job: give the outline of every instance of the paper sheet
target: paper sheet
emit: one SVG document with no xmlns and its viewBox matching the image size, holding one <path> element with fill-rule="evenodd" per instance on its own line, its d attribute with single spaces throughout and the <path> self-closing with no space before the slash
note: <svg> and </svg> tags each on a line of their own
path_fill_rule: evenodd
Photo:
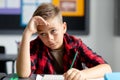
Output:
<svg viewBox="0 0 120 80">
<path fill-rule="evenodd" d="M 104 78 L 98 78 L 96 79 L 86 79 L 89 80 L 104 80 Z"/>
<path fill-rule="evenodd" d="M 43 77 L 41 75 L 37 75 L 36 78 L 36 80 L 42 80 Z"/>
<path fill-rule="evenodd" d="M 39 75 L 37 75 L 36 80 L 64 80 L 64 79 L 63 75 L 55 75 L 47 74 L 43 76 Z M 86 79 L 89 80 L 104 80 L 104 78 L 99 78 L 97 79 Z"/>
<path fill-rule="evenodd" d="M 64 80 L 64 79 L 63 75 L 52 75 L 48 74 L 47 76 L 47 74 L 43 76 L 39 75 L 37 75 L 36 80 Z"/>
</svg>

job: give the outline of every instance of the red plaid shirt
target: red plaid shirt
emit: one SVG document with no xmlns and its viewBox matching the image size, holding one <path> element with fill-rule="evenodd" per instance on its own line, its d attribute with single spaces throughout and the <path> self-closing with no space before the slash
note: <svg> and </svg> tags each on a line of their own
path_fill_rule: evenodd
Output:
<svg viewBox="0 0 120 80">
<path fill-rule="evenodd" d="M 82 64 L 85 64 L 85 66 L 90 67 L 88 68 L 95 66 L 99 64 L 103 64 L 106 63 L 101 56 L 100 56 L 95 53 L 82 42 L 81 40 L 67 34 L 65 34 L 64 37 L 64 46 L 65 50 L 63 54 L 63 71 L 60 71 L 64 73 L 65 72 L 69 69 L 70 69 L 71 64 L 73 60 L 75 53 L 78 52 L 78 55 L 77 56 L 74 64 L 73 67 L 78 69 L 81 70 L 84 68 Z M 37 74 L 55 74 L 55 69 L 53 65 L 54 65 L 54 59 L 53 59 L 47 46 L 45 46 L 39 38 L 38 36 L 35 40 L 31 41 L 30 45 L 30 49 L 31 65 L 31 69 L 32 73 Z"/>
</svg>

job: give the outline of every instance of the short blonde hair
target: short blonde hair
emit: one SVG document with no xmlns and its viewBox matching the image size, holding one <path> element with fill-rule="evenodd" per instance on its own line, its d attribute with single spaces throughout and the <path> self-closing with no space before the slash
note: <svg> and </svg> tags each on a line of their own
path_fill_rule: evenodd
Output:
<svg viewBox="0 0 120 80">
<path fill-rule="evenodd" d="M 51 3 L 44 3 L 40 5 L 35 11 L 33 15 L 34 16 L 40 16 L 46 20 L 51 19 L 57 16 L 58 16 L 58 18 L 60 21 L 61 23 L 63 21 L 61 12 L 59 8 L 59 7 L 56 6 Z"/>
</svg>

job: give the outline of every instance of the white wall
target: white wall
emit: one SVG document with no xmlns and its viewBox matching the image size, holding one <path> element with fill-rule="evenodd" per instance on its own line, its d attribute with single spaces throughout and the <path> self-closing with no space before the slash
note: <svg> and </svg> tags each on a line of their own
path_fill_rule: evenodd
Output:
<svg viewBox="0 0 120 80">
<path fill-rule="evenodd" d="M 114 71 L 120 71 L 120 62 L 119 64 L 120 58 L 120 35 L 119 37 L 115 36 L 117 37 L 114 37 L 114 45 L 113 46 L 114 50 L 113 55 L 114 53 L 114 59 L 113 57 L 114 61 L 113 63 L 114 67 Z"/>
<path fill-rule="evenodd" d="M 96 44 L 97 48 L 96 47 L 97 52 L 99 52 L 102 56 L 103 54 L 103 56 L 108 62 L 108 64 L 109 62 L 111 66 L 114 67 L 113 64 L 114 61 L 113 60 L 114 56 L 113 58 L 114 48 L 113 49 L 114 41 L 113 42 L 114 37 L 113 35 L 114 29 L 114 0 L 97 0 L 96 3 L 95 2 L 95 1 L 93 2 L 97 5 L 93 7 L 97 8 L 95 9 L 96 15 L 93 17 L 91 17 L 95 19 L 92 21 L 96 24 L 95 26 L 97 27 L 95 32 L 96 34 L 96 38 L 95 36 L 96 40 Z"/>
<path fill-rule="evenodd" d="M 102 55 L 103 59 L 104 57 L 105 59 L 111 66 L 114 72 L 116 69 L 116 71 L 120 71 L 119 67 L 114 67 L 116 66 L 115 65 L 119 66 L 118 65 L 119 64 L 115 64 L 115 60 L 113 60 L 117 57 L 114 56 L 115 52 L 115 48 L 112 46 L 118 46 L 114 39 L 114 33 L 113 35 L 114 29 L 114 0 L 91 0 L 90 7 L 90 35 L 85 37 L 83 35 L 82 37 L 85 42 L 86 43 L 91 46 L 93 50 L 94 48 L 94 52 L 95 50 L 98 54 Z M 116 51 L 116 53 L 120 53 L 118 52 Z M 119 44 L 119 39 L 118 42 Z M 117 54 L 116 56 L 118 56 Z M 117 59 L 119 59 L 118 57 Z M 118 50 L 119 52 L 119 49 Z"/>
<path fill-rule="evenodd" d="M 86 36 L 80 36 L 78 35 L 86 44 L 96 52 L 101 55 L 102 55 L 111 66 L 114 72 L 115 71 L 120 71 L 120 64 L 117 62 L 120 60 L 119 55 L 120 57 L 120 48 L 119 50 L 120 44 L 120 37 L 118 37 L 114 36 L 113 32 L 114 26 L 114 0 L 90 0 L 90 34 Z M 16 54 L 17 52 L 17 46 L 15 42 L 15 40 L 20 41 L 21 39 L 21 35 L 0 35 L 0 45 L 5 45 L 6 49 L 6 52 L 12 54 Z M 11 73 L 11 69 L 9 67 L 8 72 Z"/>
</svg>

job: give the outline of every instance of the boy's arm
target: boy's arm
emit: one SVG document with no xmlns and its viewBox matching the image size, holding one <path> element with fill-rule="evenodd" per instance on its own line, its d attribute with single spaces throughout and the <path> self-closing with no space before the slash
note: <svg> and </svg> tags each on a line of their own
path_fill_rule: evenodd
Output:
<svg viewBox="0 0 120 80">
<path fill-rule="evenodd" d="M 16 68 L 18 76 L 21 77 L 26 78 L 24 77 L 29 77 L 31 73 L 31 67 L 30 52 L 30 39 L 33 34 L 37 32 L 37 27 L 39 27 L 39 25 L 47 25 L 47 23 L 42 17 L 38 16 L 33 16 L 35 17 L 32 17 L 28 24 L 28 25 L 25 29 L 23 33 L 23 34 L 20 47 L 16 63 Z"/>
<path fill-rule="evenodd" d="M 17 73 L 19 77 L 29 77 L 29 76 L 31 72 L 31 68 L 30 55 L 30 39 L 32 35 L 32 34 L 29 30 L 28 28 L 30 27 L 27 26 L 23 33 L 23 34 L 20 47 L 19 50 L 19 51 L 16 63 L 16 67 Z"/>
<path fill-rule="evenodd" d="M 87 79 L 85 80 L 89 79 L 100 78 L 104 77 L 104 74 L 111 72 L 112 72 L 111 67 L 107 64 L 102 64 L 98 65 L 94 67 L 82 70 L 81 71 L 77 69 L 73 68 L 69 70 L 65 73 L 64 74 L 65 80 L 82 80 Z"/>
<path fill-rule="evenodd" d="M 85 73 L 87 78 L 89 79 L 96 78 L 100 78 L 104 77 L 105 74 L 108 73 L 112 72 L 112 70 L 109 64 L 100 64 L 94 67 L 83 70 L 81 71 L 84 73 Z"/>
<path fill-rule="evenodd" d="M 26 78 L 24 77 L 29 77 L 31 73 L 31 67 L 30 52 L 30 39 L 33 34 L 37 32 L 37 29 L 38 25 L 46 25 L 46 21 L 41 17 L 40 16 L 36 16 L 32 18 L 31 19 L 28 24 L 28 25 L 25 29 L 23 33 L 23 34 L 20 47 L 19 52 L 16 63 L 16 67 L 17 73 L 19 77 L 23 77 Z"/>
</svg>

